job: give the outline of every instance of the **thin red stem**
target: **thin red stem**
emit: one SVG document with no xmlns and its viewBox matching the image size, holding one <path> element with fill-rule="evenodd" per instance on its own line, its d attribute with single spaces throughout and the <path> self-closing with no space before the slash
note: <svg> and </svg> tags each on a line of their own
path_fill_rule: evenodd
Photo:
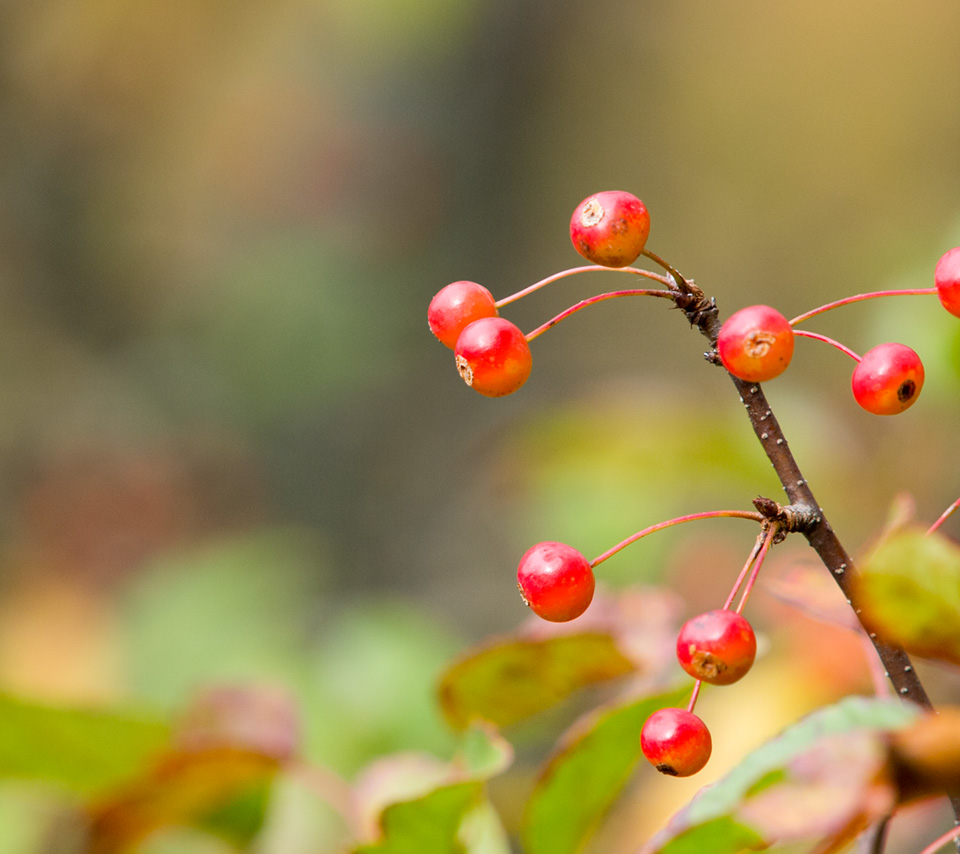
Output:
<svg viewBox="0 0 960 854">
<path fill-rule="evenodd" d="M 763 531 L 757 538 L 746 561 L 737 578 L 723 606 L 723 610 L 729 610 L 734 601 L 737 593 L 742 586 L 756 559 L 764 540 Z"/>
<path fill-rule="evenodd" d="M 863 647 L 865 661 L 876 696 L 882 698 L 892 695 L 892 690 L 883 663 L 877 655 L 872 641 L 862 627 L 857 629 L 857 635 Z"/>
<path fill-rule="evenodd" d="M 945 833 L 936 839 L 921 851 L 920 854 L 933 854 L 949 842 L 960 840 L 960 828 L 955 828 Z"/>
<path fill-rule="evenodd" d="M 824 335 L 803 330 L 798 330 L 794 329 L 794 334 L 798 336 L 805 337 L 824 342 L 833 346 L 858 362 L 862 359 L 860 356 L 852 350 L 834 339 Z"/>
<path fill-rule="evenodd" d="M 736 609 L 736 613 L 742 614 L 759 574 L 761 568 L 772 544 L 779 530 L 779 526 L 775 523 L 769 526 L 763 533 L 763 541 L 759 551 L 754 562 L 752 570 L 746 584 L 739 604 Z"/>
<path fill-rule="evenodd" d="M 589 265 L 564 270 L 547 277 L 509 296 L 495 302 L 497 308 L 503 307 L 547 285 L 564 278 L 581 273 L 590 272 L 622 272 L 637 275 L 657 281 L 669 288 L 675 288 L 675 284 L 670 278 L 642 269 L 632 267 L 614 268 L 597 265 Z"/>
<path fill-rule="evenodd" d="M 677 297 L 674 292 L 657 289 L 628 289 L 600 294 L 583 300 L 565 310 L 550 320 L 533 330 L 525 336 L 528 342 L 533 340 L 537 337 L 574 313 L 582 309 L 599 302 L 614 298 L 632 296 L 654 296 L 673 300 Z"/>
<path fill-rule="evenodd" d="M 682 523 L 711 518 L 742 518 L 761 523 L 765 521 L 765 517 L 754 511 L 730 510 L 723 510 L 719 511 L 710 511 L 678 517 L 653 525 L 634 534 L 622 541 L 593 560 L 589 565 L 594 568 L 627 546 L 647 535 Z"/>
<path fill-rule="evenodd" d="M 960 498 L 959 498 L 951 504 L 943 513 L 930 527 L 926 533 L 931 534 L 939 528 L 960 506 Z"/>
<path fill-rule="evenodd" d="M 790 325 L 794 326 L 810 318 L 821 314 L 834 308 L 856 302 L 879 297 L 909 295 L 923 295 L 936 294 L 938 290 L 934 287 L 928 288 L 906 289 L 896 289 L 872 292 L 854 295 L 824 305 L 797 316 L 789 321 Z"/>
<path fill-rule="evenodd" d="M 696 680 L 689 703 L 687 707 L 687 712 L 693 713 L 702 685 L 702 680 Z"/>
</svg>

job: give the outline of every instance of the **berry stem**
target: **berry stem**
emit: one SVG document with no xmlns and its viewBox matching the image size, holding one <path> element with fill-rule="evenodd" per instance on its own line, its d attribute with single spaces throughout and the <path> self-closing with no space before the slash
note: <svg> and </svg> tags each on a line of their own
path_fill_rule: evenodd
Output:
<svg viewBox="0 0 960 854">
<path fill-rule="evenodd" d="M 865 660 L 875 695 L 880 698 L 891 696 L 892 690 L 886 673 L 881 662 L 875 653 L 873 643 L 866 633 L 861 628 L 857 627 L 857 635 L 861 643 Z"/>
<path fill-rule="evenodd" d="M 736 609 L 736 613 L 742 614 L 759 574 L 761 568 L 772 544 L 780 530 L 780 525 L 775 522 L 765 526 L 761 535 L 762 543 L 753 563 L 753 567 L 748 578 L 740 601 Z"/>
<path fill-rule="evenodd" d="M 732 587 L 727 599 L 723 606 L 723 610 L 729 610 L 752 567 L 758 555 L 764 540 L 764 532 L 762 531 L 757 538 L 745 563 Z"/>
<path fill-rule="evenodd" d="M 596 303 L 614 298 L 630 296 L 652 296 L 671 299 L 675 299 L 675 293 L 659 289 L 628 289 L 600 294 L 583 300 L 568 308 L 550 320 L 533 330 L 525 336 L 528 343 L 574 313 Z"/>
<path fill-rule="evenodd" d="M 834 339 L 824 335 L 804 330 L 796 330 L 795 328 L 794 333 L 797 336 L 805 337 L 824 342 L 829 344 L 852 358 L 857 362 L 861 362 L 861 357 L 852 350 Z"/>
<path fill-rule="evenodd" d="M 957 500 L 953 502 L 929 528 L 926 533 L 929 535 L 936 531 L 960 506 L 960 497 Z"/>
<path fill-rule="evenodd" d="M 589 565 L 594 568 L 626 547 L 647 535 L 682 523 L 711 518 L 742 518 L 762 523 L 765 518 L 760 512 L 737 510 L 723 510 L 719 511 L 710 511 L 678 517 L 653 525 L 634 534 L 622 541 L 593 560 Z"/>
<path fill-rule="evenodd" d="M 652 260 L 667 271 L 670 276 L 674 281 L 673 287 L 678 290 L 683 290 L 685 293 L 689 286 L 683 276 L 670 264 L 654 253 L 644 248 L 641 254 Z"/>
<path fill-rule="evenodd" d="M 500 308 L 513 302 L 547 285 L 564 278 L 581 273 L 590 272 L 619 272 L 630 273 L 654 280 L 671 289 L 675 289 L 675 284 L 670 278 L 642 269 L 631 267 L 613 268 L 600 265 L 587 265 L 564 270 L 549 276 L 507 297 L 496 301 L 495 306 Z"/>
<path fill-rule="evenodd" d="M 845 305 L 874 298 L 890 296 L 919 295 L 937 294 L 937 287 L 929 288 L 903 289 L 893 289 L 859 294 L 847 297 L 824 305 L 797 316 L 789 321 L 790 325 L 794 326 L 810 318 L 824 313 L 834 308 Z"/>
<path fill-rule="evenodd" d="M 702 685 L 702 680 L 696 680 L 692 692 L 690 699 L 687 706 L 687 711 L 693 714 Z"/>
<path fill-rule="evenodd" d="M 945 833 L 936 839 L 921 851 L 920 854 L 933 854 L 951 841 L 960 842 L 960 828 L 955 828 Z"/>
</svg>

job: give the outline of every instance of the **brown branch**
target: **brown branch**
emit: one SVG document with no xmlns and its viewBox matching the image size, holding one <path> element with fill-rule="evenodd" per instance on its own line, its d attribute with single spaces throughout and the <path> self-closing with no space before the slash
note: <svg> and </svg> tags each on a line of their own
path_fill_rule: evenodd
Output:
<svg viewBox="0 0 960 854">
<path fill-rule="evenodd" d="M 796 462 L 785 436 L 759 384 L 746 382 L 730 374 L 755 433 L 765 453 L 772 464 L 789 501 L 790 512 L 804 523 L 788 526 L 804 535 L 844 594 L 859 620 L 861 612 L 852 602 L 858 571 L 852 559 L 837 537 Z M 926 709 L 932 709 L 932 704 L 906 652 L 898 645 L 886 642 L 864 627 L 884 666 L 886 675 L 899 695 Z M 714 300 L 706 298 L 703 293 L 692 281 L 676 274 L 680 293 L 676 302 L 692 325 L 697 327 L 710 343 L 711 349 L 705 356 L 711 363 L 720 364 L 715 348 L 720 326 L 719 313 Z M 769 499 L 760 499 L 759 510 L 768 515 L 786 510 Z"/>
<path fill-rule="evenodd" d="M 786 493 L 792 507 L 803 508 L 815 520 L 802 532 L 838 585 L 859 618 L 861 612 L 852 603 L 858 571 L 853 560 L 844 548 L 815 498 L 795 459 L 779 424 L 768 404 L 761 386 L 732 377 L 742 399 L 752 426 Z M 931 709 L 932 705 L 907 654 L 897 645 L 885 642 L 873 632 L 867 632 L 883 664 L 889 680 L 899 695 L 927 709 Z"/>
<path fill-rule="evenodd" d="M 803 534 L 838 585 L 860 622 L 860 610 L 853 601 L 858 570 L 827 519 L 802 473 L 759 384 L 745 382 L 731 375 L 755 433 L 774 468 L 790 503 L 787 509 L 767 498 L 755 503 L 760 512 L 775 517 L 790 512 L 792 523 L 788 528 Z M 928 711 L 933 711 L 933 706 L 905 650 L 897 644 L 886 642 L 868 628 L 863 626 L 884 667 L 885 673 L 898 695 Z M 715 300 L 707 298 L 694 283 L 668 268 L 678 285 L 677 305 L 708 340 L 711 348 L 705 355 L 708 361 L 720 365 L 716 344 L 721 324 Z M 960 825 L 960 796 L 950 795 L 950 800 L 955 817 Z M 882 830 L 875 844 L 883 848 Z M 960 853 L 960 839 L 955 845 Z"/>
</svg>

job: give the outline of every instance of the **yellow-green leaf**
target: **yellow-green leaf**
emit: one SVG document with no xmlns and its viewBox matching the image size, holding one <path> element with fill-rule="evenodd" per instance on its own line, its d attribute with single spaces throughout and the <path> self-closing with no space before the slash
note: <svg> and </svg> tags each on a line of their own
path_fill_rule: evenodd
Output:
<svg viewBox="0 0 960 854">
<path fill-rule="evenodd" d="M 857 604 L 866 623 L 883 638 L 901 645 L 910 653 L 960 664 L 960 545 L 938 533 L 926 534 L 923 529 L 911 526 L 894 531 L 884 538 L 861 563 L 862 576 L 857 586 Z"/>
</svg>

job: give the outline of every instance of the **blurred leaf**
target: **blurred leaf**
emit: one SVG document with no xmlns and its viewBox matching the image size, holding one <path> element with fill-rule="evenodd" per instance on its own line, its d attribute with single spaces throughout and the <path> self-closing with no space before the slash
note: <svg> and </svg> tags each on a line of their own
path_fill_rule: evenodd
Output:
<svg viewBox="0 0 960 854">
<path fill-rule="evenodd" d="M 394 854 L 428 852 L 442 854 L 468 854 L 499 850 L 501 833 L 495 815 L 487 804 L 484 794 L 484 781 L 505 768 L 512 759 L 512 748 L 492 731 L 477 728 L 466 735 L 462 752 L 450 765 L 423 754 L 402 754 L 379 760 L 368 768 L 356 785 L 357 813 L 375 818 L 367 832 L 378 836 L 380 841 L 358 847 L 355 854 Z"/>
<path fill-rule="evenodd" d="M 440 701 L 448 721 L 456 728 L 463 728 L 479 718 L 504 727 L 558 703 L 580 688 L 632 672 L 636 666 L 624 655 L 611 635 L 588 633 L 538 639 L 526 638 L 505 638 L 468 655 L 452 665 L 442 677 L 439 688 Z"/>
<path fill-rule="evenodd" d="M 909 726 L 897 731 L 891 738 L 891 757 L 895 767 L 901 799 L 907 801 L 931 795 L 957 791 L 960 787 L 960 707 L 939 705 L 934 713 L 925 714 Z"/>
<path fill-rule="evenodd" d="M 116 785 L 132 776 L 168 743 L 170 727 L 159 720 L 113 712 L 50 707 L 27 702 L 0 694 L 0 776 L 38 780 L 60 784 L 84 796 Z"/>
<path fill-rule="evenodd" d="M 159 828 L 180 825 L 195 825 L 237 843 L 248 843 L 263 825 L 272 779 L 282 763 L 298 751 L 298 717 L 290 699 L 276 691 L 238 686 L 212 688 L 200 694 L 190 705 L 178 725 L 167 749 L 136 776 L 95 802 L 89 810 L 91 844 L 97 852 L 122 851 Z"/>
<path fill-rule="evenodd" d="M 243 748 L 213 747 L 197 751 L 170 751 L 138 779 L 98 802 L 90 810 L 90 850 L 102 854 L 125 851 L 155 830 L 172 825 L 201 824 L 226 836 L 244 841 L 259 829 L 264 813 L 268 784 L 278 769 L 277 759 Z"/>
<path fill-rule="evenodd" d="M 919 527 L 909 527 L 890 532 L 861 563 L 862 573 L 857 590 L 857 601 L 865 620 L 875 632 L 915 654 L 960 663 L 960 546 L 938 533 L 928 535 Z"/>
<path fill-rule="evenodd" d="M 611 594 L 599 589 L 586 613 L 570 623 L 550 623 L 532 616 L 516 633 L 498 638 L 467 653 L 445 671 L 438 688 L 443 711 L 451 725 L 461 729 L 477 718 L 504 727 L 551 707 L 584 687 L 637 672 L 654 681 L 675 666 L 674 651 L 680 604 L 678 596 L 662 588 L 632 587 Z"/>
<path fill-rule="evenodd" d="M 557 750 L 541 773 L 526 808 L 524 832 L 524 850 L 530 854 L 567 854 L 580 850 L 585 840 L 617 798 L 642 754 L 639 733 L 647 717 L 659 708 L 680 704 L 689 697 L 689 686 L 680 690 L 597 710 L 583 718 L 566 733 Z"/>
<path fill-rule="evenodd" d="M 466 782 L 439 788 L 418 799 L 393 804 L 386 808 L 381 817 L 383 841 L 370 845 L 365 845 L 355 849 L 356 854 L 422 854 L 427 851 L 433 854 L 465 854 L 467 849 L 458 836 L 460 826 L 468 812 L 477 804 L 482 792 L 481 783 Z"/>
<path fill-rule="evenodd" d="M 840 838 L 863 822 L 892 808 L 895 797 L 894 787 L 887 782 L 886 733 L 910 724 L 919 714 L 918 708 L 895 701 L 852 697 L 815 712 L 748 755 L 733 771 L 713 785 L 703 789 L 642 850 L 642 854 L 680 854 L 708 850 L 713 854 L 735 854 L 741 850 L 762 848 L 776 841 L 804 838 L 806 832 Z M 785 800 L 792 805 L 784 811 Z"/>
</svg>

